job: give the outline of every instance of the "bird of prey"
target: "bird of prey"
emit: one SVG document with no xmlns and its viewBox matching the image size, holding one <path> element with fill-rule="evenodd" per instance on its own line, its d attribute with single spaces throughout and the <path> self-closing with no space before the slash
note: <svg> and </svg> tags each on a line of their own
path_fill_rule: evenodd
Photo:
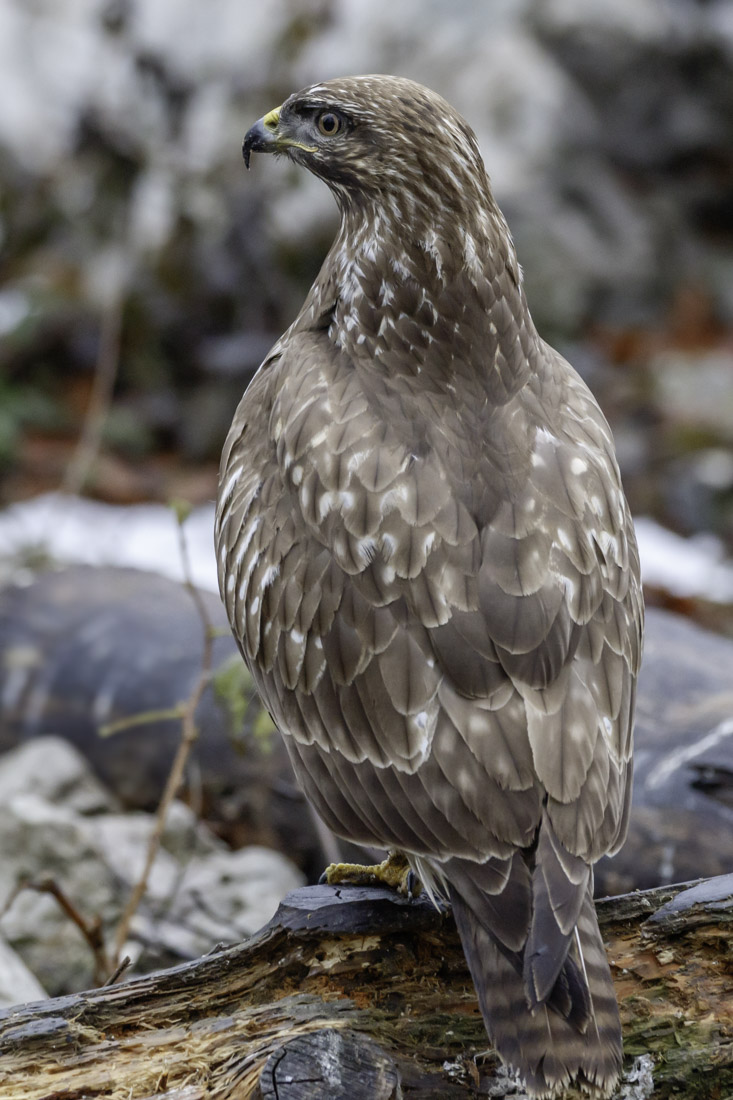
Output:
<svg viewBox="0 0 733 1100">
<path fill-rule="evenodd" d="M 592 899 L 592 863 L 624 840 L 629 808 L 634 690 L 640 658 L 643 615 L 637 549 L 608 426 L 589 390 L 567 362 L 540 338 L 529 313 L 512 238 L 493 197 L 474 132 L 439 95 L 404 78 L 364 76 L 330 80 L 294 94 L 249 129 L 243 151 L 283 154 L 327 183 L 341 210 L 340 230 L 298 316 L 266 357 L 237 409 L 222 457 L 216 526 L 219 582 L 234 633 L 308 798 L 328 826 L 339 836 L 401 854 L 428 890 L 450 900 L 489 1036 L 504 1061 L 519 1071 L 533 1096 L 552 1097 L 573 1079 L 598 1098 L 610 1094 L 621 1070 L 622 1050 L 618 1009 Z"/>
</svg>

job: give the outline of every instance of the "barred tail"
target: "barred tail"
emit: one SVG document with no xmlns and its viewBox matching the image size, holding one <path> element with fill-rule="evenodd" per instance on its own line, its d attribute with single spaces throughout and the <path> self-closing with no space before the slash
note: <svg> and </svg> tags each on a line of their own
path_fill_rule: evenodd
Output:
<svg viewBox="0 0 733 1100">
<path fill-rule="evenodd" d="M 622 1041 L 618 1007 L 590 889 L 586 893 L 567 957 L 548 1000 L 531 1012 L 520 956 L 499 947 L 486 930 L 486 922 L 452 887 L 450 891 L 454 914 L 488 1034 L 503 1061 L 521 1073 L 530 1095 L 540 1098 L 557 1097 L 568 1083 L 576 1081 L 598 1100 L 610 1096 L 617 1082 L 622 1066 Z"/>
</svg>

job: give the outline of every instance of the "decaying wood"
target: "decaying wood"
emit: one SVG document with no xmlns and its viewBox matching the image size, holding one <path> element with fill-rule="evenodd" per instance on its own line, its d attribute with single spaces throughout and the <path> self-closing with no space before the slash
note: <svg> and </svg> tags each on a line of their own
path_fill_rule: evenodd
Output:
<svg viewBox="0 0 733 1100">
<path fill-rule="evenodd" d="M 407 902 L 382 889 L 306 887 L 287 896 L 271 923 L 248 942 L 177 968 L 115 986 L 8 1010 L 0 1015 L 0 1096 L 5 1100 L 144 1100 L 154 1096 L 174 1100 L 344 1100 L 469 1098 L 498 1085 L 496 1058 L 489 1052 L 452 919 L 423 900 Z M 672 1097 L 724 1100 L 733 1093 L 733 874 L 688 888 L 677 886 L 601 901 L 598 906 L 622 1011 L 629 1078 L 618 1095 L 626 1100 Z M 505 1076 L 502 1095 L 519 1095 Z"/>
</svg>

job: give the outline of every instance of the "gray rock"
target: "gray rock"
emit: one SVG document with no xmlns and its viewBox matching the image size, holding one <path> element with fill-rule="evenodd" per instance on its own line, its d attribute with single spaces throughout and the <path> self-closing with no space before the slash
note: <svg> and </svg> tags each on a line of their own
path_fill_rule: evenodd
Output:
<svg viewBox="0 0 733 1100">
<path fill-rule="evenodd" d="M 54 806 L 36 794 L 20 793 L 0 807 L 0 849 L 4 854 L 0 867 L 0 898 L 4 903 L 21 882 L 51 877 L 89 921 L 98 915 L 106 934 L 110 934 L 121 910 L 123 899 L 119 875 L 106 863 L 89 835 L 88 819 L 62 806 Z M 93 958 L 79 931 L 61 910 L 56 900 L 47 894 L 28 889 L 19 893 L 0 921 L 0 931 L 52 996 L 93 985 Z"/>
<path fill-rule="evenodd" d="M 188 863 L 174 910 L 189 927 L 198 929 L 211 942 L 212 936 L 230 942 L 251 935 L 269 921 L 276 909 L 280 899 L 293 890 L 305 884 L 304 877 L 285 856 L 266 848 L 253 846 L 237 851 L 222 851 L 207 857 L 197 856 Z"/>
<path fill-rule="evenodd" d="M 52 880 L 87 921 L 100 920 L 106 944 L 110 945 L 127 900 L 143 869 L 149 839 L 156 823 L 153 815 L 144 812 L 118 813 L 74 747 L 56 738 L 39 738 L 0 759 L 0 849 L 5 854 L 0 865 L 0 909 L 12 897 L 20 883 Z M 231 852 L 199 822 L 187 806 L 173 802 L 127 949 L 140 971 L 207 952 L 219 939 L 234 942 L 266 923 L 284 894 L 302 884 L 304 878 L 284 856 L 260 847 Z M 49 893 L 25 888 L 15 896 L 0 919 L 0 933 L 49 994 L 56 995 L 93 985 L 94 959 L 79 930 Z M 18 998 L 44 996 L 40 985 L 29 991 L 11 969 L 3 980 L 4 957 L 0 951 L 0 995 Z M 63 805 L 54 800 L 69 797 Z"/>
<path fill-rule="evenodd" d="M 26 1003 L 46 999 L 47 993 L 17 953 L 9 945 L 0 935 L 0 1008 L 10 1007 L 16 1004 Z"/>
<path fill-rule="evenodd" d="M 110 776 L 121 792 L 145 793 L 148 803 L 158 794 L 178 734 L 168 722 L 99 739 L 94 726 L 93 707 L 100 682 L 117 678 L 118 704 L 129 714 L 167 702 L 179 697 L 197 665 L 196 615 L 186 592 L 169 580 L 129 570 L 80 568 L 40 578 L 35 584 L 0 595 L 0 664 L 16 645 L 33 645 L 40 655 L 39 676 L 52 686 L 46 711 L 28 714 L 20 702 L 0 717 L 0 731 L 24 731 L 31 720 L 36 733 L 64 717 L 64 728 L 89 754 L 98 774 Z M 640 678 L 637 709 L 635 786 L 628 843 L 613 861 L 602 860 L 597 869 L 597 891 L 611 894 L 733 869 L 733 745 L 730 694 L 733 642 L 702 630 L 683 619 L 651 608 L 648 613 L 645 658 Z M 224 722 L 211 706 L 194 760 L 208 813 L 239 847 L 263 840 L 291 856 L 314 880 L 331 857 L 325 858 L 306 805 L 295 788 L 279 736 L 262 746 L 256 732 L 261 708 L 254 698 L 246 704 L 247 751 L 242 757 L 233 752 Z M 143 941 L 177 957 L 203 948 L 199 931 L 210 924 L 212 935 L 229 940 L 249 930 L 228 916 L 222 921 L 203 903 L 198 927 L 184 908 L 189 928 L 180 942 L 174 934 L 180 896 L 199 857 L 232 860 L 209 834 L 197 829 L 192 813 L 177 805 L 173 812 L 150 889 L 151 909 L 135 928 Z M 106 815 L 75 825 L 127 890 L 136 879 L 152 824 L 148 814 Z M 96 652 L 83 623 L 96 618 L 106 623 L 104 659 L 92 660 Z M 683 541 L 673 572 L 692 583 L 692 548 Z M 179 664 L 171 665 L 166 639 L 172 631 L 180 641 Z M 700 571 L 710 582 L 714 565 L 703 555 Z M 649 545 L 646 524 L 639 524 L 642 549 Z M 135 663 L 144 646 L 147 667 Z M 216 903 L 226 913 L 230 903 L 225 897 Z M 166 931 L 156 930 L 156 922 L 166 922 Z M 277 857 L 273 857 L 273 875 L 278 873 Z M 186 638 L 196 641 L 186 653 Z M 36 758 L 43 764 L 45 753 L 40 749 Z M 208 887 L 198 893 L 204 903 Z"/>
<path fill-rule="evenodd" d="M 49 733 L 60 733 L 82 752 L 100 780 L 115 792 L 125 806 L 151 811 L 157 806 L 181 737 L 181 723 L 159 716 L 188 698 L 201 671 L 203 628 L 190 594 L 175 580 L 134 569 L 78 566 L 37 575 L 28 583 L 0 589 L 0 751 Z M 281 848 L 317 877 L 323 863 L 318 837 L 292 774 L 285 748 L 264 714 L 233 640 L 219 596 L 199 589 L 210 621 L 217 631 L 213 652 L 214 679 L 204 692 L 195 720 L 200 733 L 188 760 L 183 794 L 201 808 L 202 816 L 230 832 L 235 847 L 259 843 Z M 99 735 L 103 723 L 137 719 L 142 713 L 149 716 L 145 723 L 133 722 L 107 738 Z M 87 516 L 92 532 L 111 523 L 107 508 Z M 154 526 L 147 539 L 158 547 L 158 526 Z M 122 537 L 123 518 L 110 524 Z M 210 516 L 207 547 L 213 561 Z"/>
<path fill-rule="evenodd" d="M 165 897 L 173 887 L 182 865 L 197 857 L 204 858 L 224 850 L 225 846 L 209 830 L 202 826 L 191 809 L 175 799 L 170 807 L 161 839 L 160 863 L 155 865 L 155 874 L 151 883 L 151 889 L 156 897 Z M 87 827 L 90 838 L 106 861 L 115 867 L 126 884 L 133 887 L 143 870 L 147 846 L 155 821 L 153 814 L 132 811 L 125 813 L 108 814 L 89 821 Z"/>
<path fill-rule="evenodd" d="M 733 663 L 733 641 L 706 631 L 677 615 L 648 608 L 644 659 L 638 685 L 635 731 L 634 789 L 628 838 L 619 853 L 611 859 L 604 857 L 596 866 L 596 894 L 611 894 L 728 873 L 733 869 L 733 695 L 731 691 Z"/>
<path fill-rule="evenodd" d="M 115 811 L 119 806 L 118 800 L 93 774 L 87 760 L 69 741 L 60 737 L 46 736 L 38 740 L 31 740 L 0 756 L 0 806 L 5 805 L 16 795 L 21 793 L 34 795 L 50 803 L 62 804 L 67 809 L 83 815 Z"/>
<path fill-rule="evenodd" d="M 127 953 L 136 954 L 142 941 L 150 951 L 157 951 L 159 964 L 197 957 L 219 943 L 230 944 L 252 935 L 271 918 L 284 895 L 305 884 L 305 877 L 286 857 L 272 850 L 254 846 L 236 851 L 224 851 L 191 859 L 180 872 L 174 891 L 152 914 L 147 907 L 137 915 L 132 925 L 133 939 L 125 948 Z"/>
</svg>

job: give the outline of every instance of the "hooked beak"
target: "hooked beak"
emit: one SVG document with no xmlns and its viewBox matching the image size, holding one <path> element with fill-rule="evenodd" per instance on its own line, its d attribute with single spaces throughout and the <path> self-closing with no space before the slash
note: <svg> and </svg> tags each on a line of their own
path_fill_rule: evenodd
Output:
<svg viewBox="0 0 733 1100">
<path fill-rule="evenodd" d="M 249 165 L 251 152 L 275 152 L 278 146 L 278 127 L 280 112 L 280 108 L 275 108 L 260 119 L 248 130 L 243 143 L 243 156 L 246 168 L 249 169 Z"/>
<path fill-rule="evenodd" d="M 281 108 L 278 107 L 265 115 L 250 128 L 245 137 L 243 144 L 243 155 L 246 167 L 249 168 L 250 156 L 252 152 L 260 152 L 281 153 L 293 149 L 298 149 L 308 152 L 317 152 L 316 146 L 308 145 L 298 140 L 294 135 L 284 132 L 280 123 Z"/>
</svg>

